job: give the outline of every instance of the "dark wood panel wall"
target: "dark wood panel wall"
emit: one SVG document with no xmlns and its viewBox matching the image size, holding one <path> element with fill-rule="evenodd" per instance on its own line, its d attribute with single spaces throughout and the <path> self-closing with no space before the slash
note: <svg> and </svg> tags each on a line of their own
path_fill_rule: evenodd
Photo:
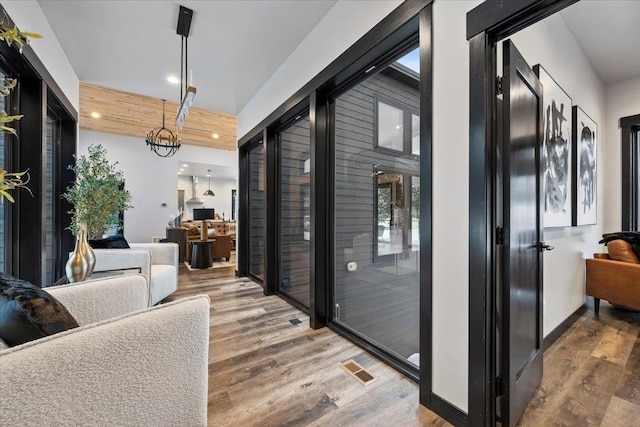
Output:
<svg viewBox="0 0 640 427">
<path fill-rule="evenodd" d="M 280 227 L 279 231 L 280 245 L 279 291 L 292 297 L 308 308 L 310 299 L 310 240 L 305 240 L 305 215 L 309 222 L 307 235 L 310 239 L 310 168 L 305 174 L 305 163 L 310 166 L 310 122 L 308 115 L 300 118 L 280 132 L 279 146 L 280 160 Z"/>
</svg>

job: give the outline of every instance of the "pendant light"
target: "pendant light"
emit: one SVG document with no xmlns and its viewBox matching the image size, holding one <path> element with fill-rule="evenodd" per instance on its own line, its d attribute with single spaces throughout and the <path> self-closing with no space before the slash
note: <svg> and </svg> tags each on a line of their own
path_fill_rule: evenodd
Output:
<svg viewBox="0 0 640 427">
<path fill-rule="evenodd" d="M 210 181 L 211 174 L 211 170 L 208 170 L 208 176 L 207 174 L 208 179 L 209 187 L 204 193 L 204 196 L 215 196 L 215 193 L 211 190 Z"/>
<path fill-rule="evenodd" d="M 161 157 L 169 157 L 175 154 L 179 149 L 181 145 L 177 134 L 175 134 L 170 130 L 165 127 L 165 104 L 166 100 L 162 99 L 163 104 L 162 127 L 153 129 L 147 134 L 146 143 L 154 153 Z"/>
</svg>

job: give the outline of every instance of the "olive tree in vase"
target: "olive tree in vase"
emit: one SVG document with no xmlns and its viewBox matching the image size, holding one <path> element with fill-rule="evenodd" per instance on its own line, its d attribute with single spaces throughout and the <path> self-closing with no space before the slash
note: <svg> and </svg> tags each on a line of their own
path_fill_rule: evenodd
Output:
<svg viewBox="0 0 640 427">
<path fill-rule="evenodd" d="M 130 208 L 131 195 L 124 187 L 124 180 L 123 173 L 116 168 L 117 162 L 111 164 L 106 157 L 106 151 L 102 145 L 90 145 L 88 149 L 88 155 L 83 155 L 78 158 L 76 164 L 68 167 L 75 173 L 76 177 L 72 186 L 68 187 L 63 197 L 73 205 L 74 209 L 68 212 L 73 215 L 70 228 L 76 238 L 76 246 L 67 264 L 67 276 L 70 281 L 81 281 L 90 277 L 95 266 L 95 255 L 86 239 L 100 239 L 106 230 L 120 226 L 120 212 Z M 87 263 L 87 267 L 83 278 L 82 273 L 86 269 L 75 265 L 81 262 Z M 71 271 L 76 271 L 75 278 L 70 276 Z"/>
</svg>

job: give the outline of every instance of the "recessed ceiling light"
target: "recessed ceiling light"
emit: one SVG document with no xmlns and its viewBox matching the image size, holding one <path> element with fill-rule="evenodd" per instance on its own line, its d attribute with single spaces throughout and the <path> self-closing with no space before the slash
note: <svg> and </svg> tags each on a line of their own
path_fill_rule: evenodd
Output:
<svg viewBox="0 0 640 427">
<path fill-rule="evenodd" d="M 181 168 L 179 171 L 182 172 L 185 170 Z"/>
<path fill-rule="evenodd" d="M 187 164 L 183 164 L 183 167 L 186 168 L 189 166 Z"/>
<path fill-rule="evenodd" d="M 181 175 L 181 172 L 176 173 L 179 175 Z"/>
<path fill-rule="evenodd" d="M 213 133 L 212 136 L 214 139 L 218 139 L 219 137 L 220 136 L 216 133 Z"/>
<path fill-rule="evenodd" d="M 167 81 L 172 84 L 178 84 L 180 83 L 180 79 L 172 75 L 171 75 L 167 77 Z"/>
<path fill-rule="evenodd" d="M 92 112 L 91 115 L 91 117 L 96 118 L 96 119 L 101 117 L 101 115 L 97 112 Z"/>
</svg>

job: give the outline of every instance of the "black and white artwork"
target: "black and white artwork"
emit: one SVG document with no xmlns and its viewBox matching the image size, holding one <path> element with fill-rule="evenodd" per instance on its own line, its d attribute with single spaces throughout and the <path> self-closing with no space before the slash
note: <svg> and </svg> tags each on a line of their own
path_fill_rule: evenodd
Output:
<svg viewBox="0 0 640 427">
<path fill-rule="evenodd" d="M 595 225 L 597 220 L 597 125 L 579 106 L 573 106 L 573 139 L 575 143 L 575 148 L 574 161 L 575 166 L 574 187 L 574 212 L 573 225 L 577 226 L 586 225 Z"/>
<path fill-rule="evenodd" d="M 534 70 L 543 86 L 543 102 L 544 134 L 542 158 L 542 166 L 544 193 L 544 228 L 572 226 L 572 163 L 571 159 L 572 147 L 571 122 L 571 108 L 572 100 L 540 64 L 534 66 Z"/>
</svg>

